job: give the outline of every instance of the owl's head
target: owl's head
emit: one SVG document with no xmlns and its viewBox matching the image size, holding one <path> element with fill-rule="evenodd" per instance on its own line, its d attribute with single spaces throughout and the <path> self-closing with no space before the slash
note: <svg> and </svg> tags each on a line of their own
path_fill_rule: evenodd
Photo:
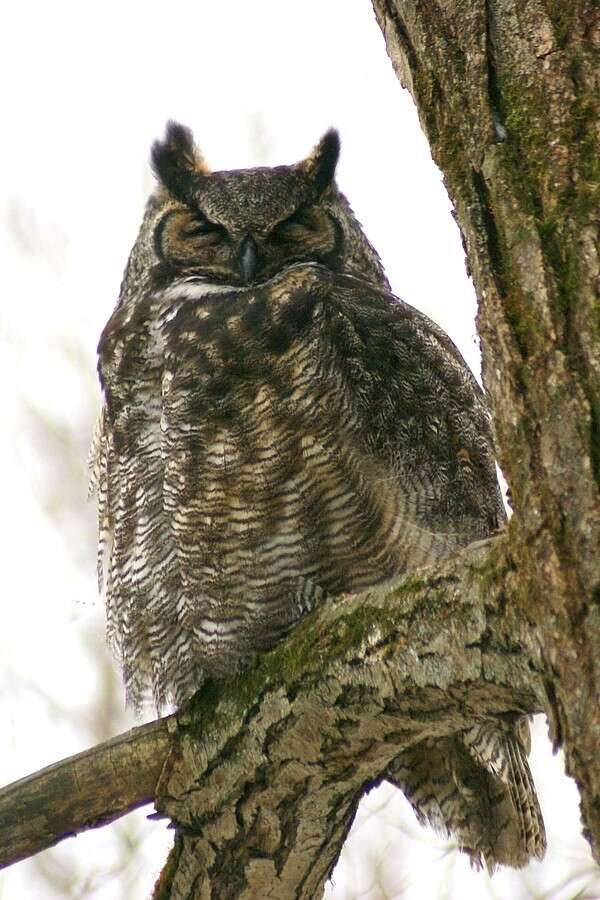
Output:
<svg viewBox="0 0 600 900">
<path fill-rule="evenodd" d="M 158 190 L 151 200 L 146 218 L 147 232 L 152 231 L 151 253 L 156 264 L 166 268 L 172 274 L 193 275 L 211 282 L 238 286 L 264 282 L 294 263 L 313 262 L 387 286 L 379 258 L 367 240 L 349 205 L 334 183 L 340 147 L 337 131 L 328 130 L 307 158 L 293 165 L 211 172 L 195 145 L 191 130 L 172 122 L 167 125 L 165 139 L 154 143 L 151 160 L 158 180 Z"/>
</svg>

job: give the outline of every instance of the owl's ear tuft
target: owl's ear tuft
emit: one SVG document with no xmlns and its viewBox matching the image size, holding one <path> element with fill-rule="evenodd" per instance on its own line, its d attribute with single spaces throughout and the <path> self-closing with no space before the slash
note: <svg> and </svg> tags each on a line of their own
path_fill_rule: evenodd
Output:
<svg viewBox="0 0 600 900">
<path fill-rule="evenodd" d="M 298 165 L 315 183 L 320 194 L 333 180 L 340 151 L 340 140 L 338 132 L 334 129 L 329 129 L 323 136 L 310 155 Z"/>
<path fill-rule="evenodd" d="M 174 121 L 168 121 L 164 141 L 156 141 L 153 145 L 151 154 L 152 166 L 160 182 L 178 199 L 186 202 L 189 196 L 190 188 L 195 176 L 208 174 L 209 170 L 194 143 L 192 131 L 188 128 Z"/>
</svg>

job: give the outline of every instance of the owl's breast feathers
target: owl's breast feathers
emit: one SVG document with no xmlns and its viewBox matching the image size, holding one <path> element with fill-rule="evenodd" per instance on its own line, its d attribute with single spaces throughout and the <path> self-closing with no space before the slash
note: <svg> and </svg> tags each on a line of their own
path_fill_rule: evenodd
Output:
<svg viewBox="0 0 600 900">
<path fill-rule="evenodd" d="M 154 683 L 157 703 L 172 693 L 179 702 L 201 681 L 202 673 L 224 674 L 237 660 L 269 646 L 322 594 L 358 591 L 414 567 L 430 563 L 491 532 L 504 517 L 495 472 L 488 416 L 480 389 L 451 341 L 427 318 L 380 288 L 313 264 L 297 264 L 263 285 L 229 290 L 188 278 L 149 292 L 134 306 L 120 305 L 105 328 L 99 348 L 105 407 L 97 457 L 109 630 L 123 664 L 130 698 L 138 699 L 146 683 Z"/>
</svg>

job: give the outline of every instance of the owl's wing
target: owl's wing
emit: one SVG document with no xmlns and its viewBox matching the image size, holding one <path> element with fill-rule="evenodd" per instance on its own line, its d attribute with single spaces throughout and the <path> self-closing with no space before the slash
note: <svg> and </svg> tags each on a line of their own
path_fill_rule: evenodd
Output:
<svg viewBox="0 0 600 900">
<path fill-rule="evenodd" d="M 363 430 L 371 452 L 394 472 L 413 493 L 417 521 L 440 532 L 463 532 L 464 543 L 487 536 L 501 525 L 506 518 L 497 480 L 490 416 L 483 392 L 451 339 L 426 316 L 383 289 L 342 274 L 333 278 L 324 310 L 329 343 L 343 378 L 349 383 L 361 413 Z"/>
</svg>

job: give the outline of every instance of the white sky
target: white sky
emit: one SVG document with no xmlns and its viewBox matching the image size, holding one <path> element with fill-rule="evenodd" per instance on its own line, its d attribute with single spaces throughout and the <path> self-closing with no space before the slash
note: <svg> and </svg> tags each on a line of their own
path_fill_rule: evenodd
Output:
<svg viewBox="0 0 600 900">
<path fill-rule="evenodd" d="M 431 160 L 410 96 L 398 86 L 368 0 L 219 0 L 83 3 L 22 0 L 6 5 L 0 25 L 0 72 L 3 94 L 0 182 L 0 260 L 6 288 L 0 312 L 0 382 L 9 435 L 2 441 L 3 555 L 4 587 L 0 610 L 0 688 L 5 728 L 0 738 L 3 781 L 9 781 L 87 746 L 80 724 L 94 714 L 98 699 L 89 643 L 101 654 L 102 610 L 94 606 L 92 506 L 85 507 L 88 529 L 69 510 L 85 503 L 85 447 L 95 412 L 90 403 L 97 338 L 115 303 L 124 262 L 134 239 L 152 180 L 147 163 L 150 145 L 171 117 L 191 126 L 208 161 L 215 169 L 292 162 L 304 157 L 328 126 L 337 126 L 343 139 L 338 181 L 382 257 L 395 292 L 442 324 L 478 373 L 474 294 L 465 272 L 459 235 L 439 173 Z M 553 785 L 557 847 L 535 876 L 550 887 L 570 870 L 573 852 L 588 866 L 585 846 L 577 840 L 577 811 L 572 784 L 549 777 L 554 762 L 539 742 L 538 779 Z M 48 479 L 43 446 L 32 439 L 25 403 L 55 422 L 57 447 L 65 434 L 81 445 L 80 478 Z M 438 859 L 441 845 L 427 835 L 403 861 L 403 897 L 433 898 L 452 881 Z M 340 866 L 331 898 L 380 900 L 387 894 L 361 883 L 358 849 Z M 132 899 L 147 896 L 152 879 L 146 858 L 155 858 L 154 873 L 160 868 L 165 838 L 154 828 Z M 63 865 L 85 852 L 110 863 L 110 841 L 93 833 L 70 843 Z M 370 817 L 359 836 L 370 855 L 377 844 L 389 868 L 399 852 Z M 25 865 L 0 876 L 0 899 L 32 896 Z M 460 861 L 455 889 L 448 887 L 447 897 L 486 897 L 481 881 Z M 520 897 L 510 875 L 494 878 L 496 897 Z M 58 698 L 66 714 L 48 710 L 36 687 Z M 81 895 L 99 900 L 120 896 L 107 885 Z M 393 833 L 406 810 L 385 813 Z M 40 503 L 60 520 L 60 529 L 40 512 Z M 552 900 L 569 900 L 558 891 Z"/>
</svg>

